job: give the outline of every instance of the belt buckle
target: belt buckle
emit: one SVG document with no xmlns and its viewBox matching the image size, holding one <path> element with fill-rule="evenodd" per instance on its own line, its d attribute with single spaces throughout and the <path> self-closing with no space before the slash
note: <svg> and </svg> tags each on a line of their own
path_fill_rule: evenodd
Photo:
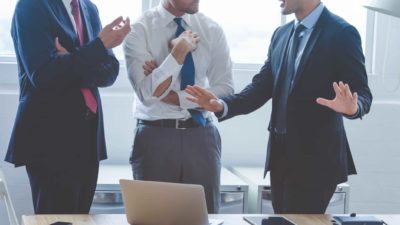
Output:
<svg viewBox="0 0 400 225">
<path fill-rule="evenodd" d="M 184 120 L 180 120 L 176 119 L 175 122 L 175 129 L 185 130 L 188 128 L 184 127 L 181 127 L 179 126 L 181 121 L 184 122 Z"/>
</svg>

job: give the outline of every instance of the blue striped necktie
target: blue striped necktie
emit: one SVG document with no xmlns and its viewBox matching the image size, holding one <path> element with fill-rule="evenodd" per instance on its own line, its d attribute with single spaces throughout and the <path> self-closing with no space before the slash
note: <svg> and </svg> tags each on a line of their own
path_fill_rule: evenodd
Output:
<svg viewBox="0 0 400 225">
<path fill-rule="evenodd" d="M 194 85 L 195 83 L 195 68 L 193 60 L 192 54 L 190 51 L 186 56 L 184 63 L 180 72 L 181 76 L 181 90 L 183 90 L 189 85 Z M 195 110 L 191 109 L 187 110 L 189 111 L 191 115 L 193 120 L 197 123 L 202 126 L 205 126 L 206 121 L 204 117 L 203 116 L 202 112 Z M 177 28 L 175 36 L 177 37 L 182 34 L 185 30 L 182 25 L 182 18 L 175 18 L 174 20 L 177 25 L 178 25 Z"/>
</svg>

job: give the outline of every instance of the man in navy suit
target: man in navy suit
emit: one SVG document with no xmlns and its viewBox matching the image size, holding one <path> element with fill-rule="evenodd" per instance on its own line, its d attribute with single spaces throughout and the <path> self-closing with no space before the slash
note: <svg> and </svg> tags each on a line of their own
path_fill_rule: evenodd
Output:
<svg viewBox="0 0 400 225">
<path fill-rule="evenodd" d="M 359 34 L 356 29 L 341 18 L 333 14 L 318 0 L 281 0 L 282 13 L 286 15 L 294 12 L 296 20 L 280 27 L 274 32 L 269 49 L 268 58 L 259 73 L 255 75 L 252 81 L 241 93 L 219 99 L 211 92 L 196 86 L 187 88 L 187 92 L 194 96 L 189 98 L 206 109 L 215 112 L 221 121 L 235 116 L 249 113 L 259 108 L 272 98 L 272 112 L 269 127 L 270 134 L 264 175 L 270 170 L 273 206 L 275 213 L 324 213 L 338 183 L 347 181 L 347 176 L 356 172 L 343 124 L 343 116 L 352 119 L 360 118 L 370 110 L 372 97 L 368 84 Z"/>
<path fill-rule="evenodd" d="M 12 24 L 12 34 L 19 70 L 20 97 L 16 120 L 5 160 L 17 166 L 25 165 L 30 181 L 35 212 L 40 214 L 61 213 L 77 214 L 89 212 L 97 181 L 99 161 L 107 158 L 106 151 L 101 103 L 98 87 L 105 87 L 113 84 L 119 72 L 119 63 L 110 49 L 120 45 L 130 30 L 129 19 L 125 21 L 120 17 L 102 29 L 96 6 L 89 0 L 19 0 L 16 6 Z"/>
</svg>

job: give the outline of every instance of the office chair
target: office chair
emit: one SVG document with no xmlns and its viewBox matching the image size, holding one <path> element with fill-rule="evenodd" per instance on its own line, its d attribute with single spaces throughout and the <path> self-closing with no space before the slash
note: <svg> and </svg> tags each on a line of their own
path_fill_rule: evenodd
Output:
<svg viewBox="0 0 400 225">
<path fill-rule="evenodd" d="M 0 199 L 4 199 L 5 204 L 9 219 L 10 225 L 19 225 L 19 223 L 13 206 L 11 200 L 7 187 L 4 174 L 2 171 L 1 167 L 0 169 Z"/>
</svg>

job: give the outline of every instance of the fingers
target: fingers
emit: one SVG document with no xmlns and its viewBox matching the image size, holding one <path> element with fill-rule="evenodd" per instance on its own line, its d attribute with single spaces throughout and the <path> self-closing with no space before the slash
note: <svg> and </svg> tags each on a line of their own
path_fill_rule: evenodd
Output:
<svg viewBox="0 0 400 225">
<path fill-rule="evenodd" d="M 121 16 L 117 17 L 116 19 L 106 26 L 108 29 L 112 29 L 117 26 L 123 21 L 123 17 Z"/>
<path fill-rule="evenodd" d="M 193 86 L 187 86 L 185 90 L 185 92 L 191 95 L 196 98 L 200 97 L 201 93 Z"/>
<path fill-rule="evenodd" d="M 351 98 L 349 99 L 353 100 L 353 94 L 351 92 L 350 88 L 348 84 L 345 84 L 345 89 L 346 97 Z"/>
<path fill-rule="evenodd" d="M 324 106 L 331 108 L 332 104 L 332 101 L 327 99 L 321 98 L 317 98 L 316 102 L 321 105 Z"/>
<path fill-rule="evenodd" d="M 196 45 L 200 42 L 200 38 L 198 37 L 194 37 L 193 40 Z"/>
<path fill-rule="evenodd" d="M 347 97 L 349 97 L 347 89 L 348 87 L 348 85 L 343 83 L 341 80 L 339 83 L 339 85 L 341 92 L 342 96 Z M 350 96 L 352 96 L 351 94 L 350 92 Z"/>
<path fill-rule="evenodd" d="M 192 90 L 193 89 L 192 86 L 188 86 L 185 88 L 185 92 L 191 95 L 192 96 L 196 95 L 195 94 Z"/>
<path fill-rule="evenodd" d="M 338 84 L 339 83 L 334 82 L 333 85 L 333 86 L 336 96 L 340 97 L 342 95 L 341 90 Z"/>
<path fill-rule="evenodd" d="M 351 92 L 350 87 L 349 85 L 344 83 L 341 80 L 339 83 L 335 82 L 333 83 L 333 87 L 337 97 L 346 97 L 351 99 L 353 98 L 353 94 Z"/>
<path fill-rule="evenodd" d="M 193 86 L 194 90 L 196 94 L 196 95 L 202 97 L 200 96 L 208 95 L 208 91 L 197 85 Z"/>
<path fill-rule="evenodd" d="M 146 61 L 142 68 L 144 69 L 144 73 L 146 76 L 152 73 L 154 69 L 156 69 L 158 67 L 155 61 L 153 60 L 149 61 Z"/>
<path fill-rule="evenodd" d="M 56 36 L 55 42 L 55 46 L 58 51 L 62 50 L 63 47 L 62 46 L 59 42 L 59 38 L 57 37 Z"/>
<path fill-rule="evenodd" d="M 122 17 L 121 16 L 117 18 L 114 21 L 109 24 L 100 32 L 99 37 L 102 41 L 106 49 L 110 49 L 115 47 L 121 44 L 126 36 L 131 30 L 130 23 L 130 19 L 128 18 L 124 21 Z"/>
<path fill-rule="evenodd" d="M 61 55 L 68 54 L 68 51 L 60 44 L 59 39 L 60 38 L 56 37 L 55 42 L 55 46 L 58 54 Z"/>
<path fill-rule="evenodd" d="M 119 29 L 124 33 L 122 34 L 127 35 L 131 30 L 130 24 L 130 20 L 128 16 L 124 22 L 124 25 Z"/>
<path fill-rule="evenodd" d="M 193 97 L 188 96 L 187 98 L 186 96 L 186 99 L 194 103 L 198 104 L 198 99 Z"/>
</svg>

